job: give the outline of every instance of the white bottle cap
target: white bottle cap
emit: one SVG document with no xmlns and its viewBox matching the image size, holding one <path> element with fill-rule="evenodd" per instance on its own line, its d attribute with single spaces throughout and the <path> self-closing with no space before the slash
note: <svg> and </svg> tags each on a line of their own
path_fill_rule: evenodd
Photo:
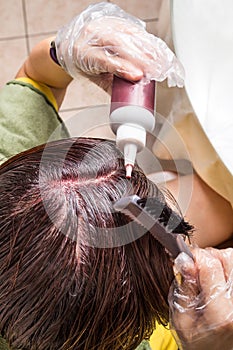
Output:
<svg viewBox="0 0 233 350">
<path fill-rule="evenodd" d="M 130 165 L 134 166 L 135 161 L 137 152 L 137 145 L 134 143 L 126 143 L 124 146 L 124 162 L 125 166 Z"/>
<path fill-rule="evenodd" d="M 145 147 L 146 139 L 146 130 L 140 126 L 135 124 L 129 124 L 125 123 L 125 124 L 120 125 L 117 130 L 116 141 L 117 146 L 121 149 L 124 154 L 124 162 L 126 169 L 126 175 L 127 177 L 131 177 L 132 170 L 135 163 L 136 155 L 139 152 Z"/>
</svg>

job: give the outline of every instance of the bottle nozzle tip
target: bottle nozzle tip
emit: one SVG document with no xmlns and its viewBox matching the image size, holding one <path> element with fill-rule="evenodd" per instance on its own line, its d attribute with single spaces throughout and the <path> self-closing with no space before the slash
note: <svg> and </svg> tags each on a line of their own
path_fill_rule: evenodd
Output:
<svg viewBox="0 0 233 350">
<path fill-rule="evenodd" d="M 127 178 L 131 178 L 132 170 L 133 170 L 133 166 L 131 164 L 127 164 L 125 167 L 126 171 L 126 176 Z"/>
</svg>

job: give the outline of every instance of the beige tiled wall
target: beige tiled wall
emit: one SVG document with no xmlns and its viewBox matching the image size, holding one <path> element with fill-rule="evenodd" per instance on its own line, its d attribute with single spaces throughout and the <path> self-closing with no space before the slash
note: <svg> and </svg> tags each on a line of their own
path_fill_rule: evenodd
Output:
<svg viewBox="0 0 233 350">
<path fill-rule="evenodd" d="M 1 65 L 0 74 L 0 89 L 8 80 L 12 79 L 23 62 L 32 47 L 39 41 L 46 37 L 53 35 L 62 26 L 68 22 L 90 4 L 94 2 L 90 0 L 0 0 L 0 61 Z M 82 80 L 72 82 L 69 88 L 65 99 L 61 108 L 61 115 L 65 118 L 75 111 L 87 106 L 91 106 L 105 104 L 109 104 L 109 96 L 98 87 L 87 79 L 80 79 Z M 115 0 L 114 2 L 125 10 L 138 17 L 146 21 L 148 30 L 157 35 L 158 29 L 162 27 L 159 15 L 159 11 L 162 2 L 167 0 Z"/>
</svg>

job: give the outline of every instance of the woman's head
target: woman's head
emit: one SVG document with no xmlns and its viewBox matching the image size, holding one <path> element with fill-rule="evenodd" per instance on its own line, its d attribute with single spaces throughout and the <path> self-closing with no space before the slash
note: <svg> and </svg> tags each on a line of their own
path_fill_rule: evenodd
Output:
<svg viewBox="0 0 233 350">
<path fill-rule="evenodd" d="M 163 247 L 147 232 L 123 214 L 115 212 L 113 208 L 114 202 L 126 195 L 136 194 L 141 197 L 156 196 L 164 200 L 163 196 L 154 184 L 150 182 L 136 165 L 131 180 L 125 178 L 124 160 L 112 141 L 80 138 L 56 141 L 33 149 L 16 156 L 0 167 L 0 214 L 1 218 L 0 237 L 1 242 L 0 261 L 0 333 L 9 343 L 12 349 L 39 350 L 78 349 L 87 350 L 134 349 L 144 338 L 149 336 L 154 328 L 156 319 L 164 323 L 168 320 L 167 294 L 173 276 L 171 263 Z M 184 232 L 190 226 L 182 225 Z"/>
</svg>

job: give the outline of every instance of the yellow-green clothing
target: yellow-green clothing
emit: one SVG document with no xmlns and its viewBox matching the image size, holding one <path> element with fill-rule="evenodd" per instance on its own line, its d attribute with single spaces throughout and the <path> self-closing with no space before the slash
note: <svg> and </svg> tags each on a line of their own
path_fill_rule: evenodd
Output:
<svg viewBox="0 0 233 350">
<path fill-rule="evenodd" d="M 156 328 L 151 337 L 149 341 L 145 341 L 141 343 L 139 347 L 135 350 L 178 350 L 178 347 L 173 337 L 171 332 L 166 328 L 161 325 L 156 324 Z"/>
<path fill-rule="evenodd" d="M 0 162 L 3 162 L 12 156 L 37 145 L 45 143 L 50 139 L 57 139 L 67 137 L 69 136 L 57 112 L 55 101 L 49 88 L 42 84 L 38 84 L 28 79 L 19 79 L 8 83 L 2 90 L 0 93 Z"/>
<path fill-rule="evenodd" d="M 149 342 L 151 349 L 152 350 L 178 350 L 178 347 L 174 339 L 170 330 L 162 326 L 157 324 L 156 327 L 156 329 L 152 335 Z"/>
</svg>

